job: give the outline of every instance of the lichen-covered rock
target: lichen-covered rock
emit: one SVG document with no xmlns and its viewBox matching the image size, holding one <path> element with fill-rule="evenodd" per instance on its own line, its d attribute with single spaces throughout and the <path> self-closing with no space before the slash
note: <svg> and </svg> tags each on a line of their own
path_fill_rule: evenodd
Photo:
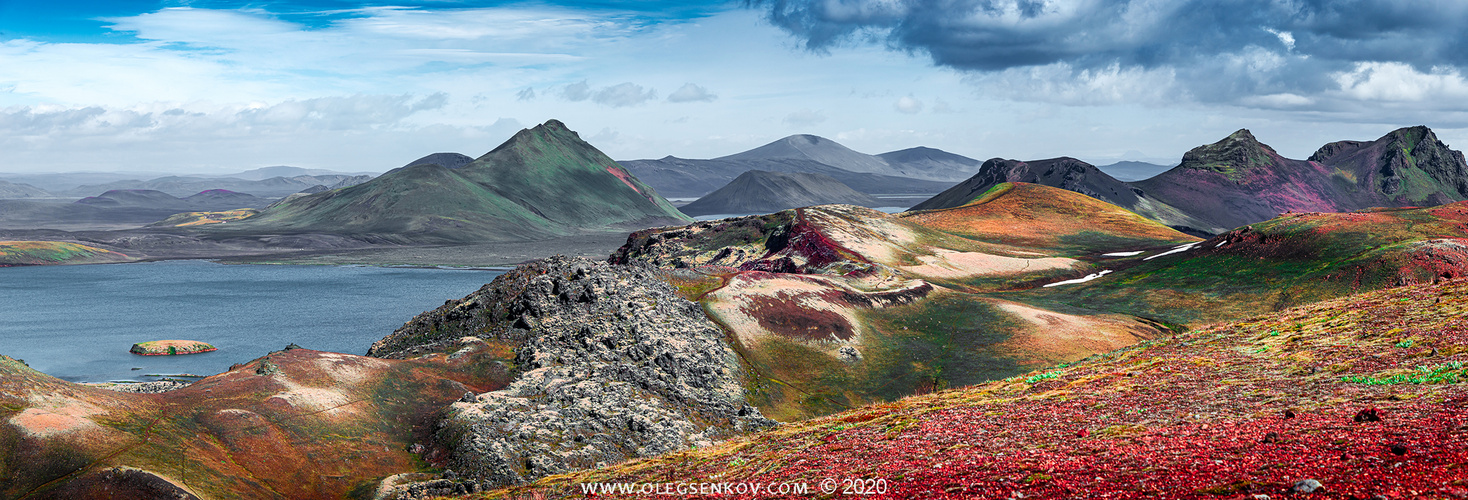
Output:
<svg viewBox="0 0 1468 500">
<path fill-rule="evenodd" d="M 716 439 L 776 425 L 745 402 L 742 370 L 736 354 L 725 342 L 723 332 L 706 317 L 699 306 L 682 298 L 650 268 L 555 257 L 513 270 L 469 296 L 422 315 L 373 346 L 372 356 L 403 357 L 455 348 L 466 337 L 509 345 L 515 352 L 513 365 L 518 378 L 506 388 L 453 403 L 440 423 L 436 444 L 447 452 L 443 465 L 470 479 L 492 486 L 516 484 L 544 476 L 709 444 Z"/>
</svg>

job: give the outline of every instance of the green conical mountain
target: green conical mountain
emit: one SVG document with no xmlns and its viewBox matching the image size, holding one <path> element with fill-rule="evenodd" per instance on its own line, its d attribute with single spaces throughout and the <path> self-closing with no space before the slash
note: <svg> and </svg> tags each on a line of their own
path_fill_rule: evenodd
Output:
<svg viewBox="0 0 1468 500">
<path fill-rule="evenodd" d="M 589 231 L 631 229 L 691 221 L 653 190 L 555 119 L 539 126 L 521 131 L 505 143 L 470 163 L 454 169 L 434 164 L 420 164 L 396 169 L 363 184 L 287 200 L 227 229 L 299 233 L 312 232 L 374 236 L 392 241 L 433 242 L 473 242 L 535 240 Z"/>
</svg>

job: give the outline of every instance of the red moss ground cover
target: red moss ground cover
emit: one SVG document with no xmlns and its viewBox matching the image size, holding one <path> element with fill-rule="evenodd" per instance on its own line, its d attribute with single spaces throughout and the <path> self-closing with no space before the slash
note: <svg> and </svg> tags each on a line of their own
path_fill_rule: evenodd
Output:
<svg viewBox="0 0 1468 500">
<path fill-rule="evenodd" d="M 982 385 L 914 397 L 795 424 L 712 447 L 580 473 L 553 477 L 528 487 L 495 492 L 488 496 L 580 496 L 579 484 L 593 482 L 665 483 L 722 481 L 807 482 L 814 493 L 824 478 L 886 480 L 887 490 L 876 498 L 1249 498 L 1259 495 L 1318 498 L 1468 498 L 1468 281 L 1458 280 L 1435 285 L 1402 287 L 1315 304 L 1241 322 L 1211 326 L 1091 358 L 1081 362 Z M 1312 494 L 1293 491 L 1297 483 L 1309 479 L 1321 484 Z"/>
</svg>

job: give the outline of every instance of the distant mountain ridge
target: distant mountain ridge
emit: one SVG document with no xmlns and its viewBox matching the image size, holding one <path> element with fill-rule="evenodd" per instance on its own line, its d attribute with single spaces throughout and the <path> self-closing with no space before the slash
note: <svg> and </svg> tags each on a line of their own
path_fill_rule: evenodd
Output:
<svg viewBox="0 0 1468 500">
<path fill-rule="evenodd" d="M 921 194 L 938 192 L 973 174 L 981 161 L 931 148 L 913 148 L 876 155 L 868 155 L 854 151 L 834 141 L 814 135 L 792 135 L 748 151 L 711 159 L 687 159 L 670 156 L 659 159 L 629 160 L 619 162 L 630 171 L 665 195 L 672 197 L 700 197 L 718 189 L 748 170 L 820 174 L 830 176 L 857 191 L 868 194 Z"/>
<path fill-rule="evenodd" d="M 826 204 L 848 204 L 874 207 L 882 204 L 879 200 L 854 190 L 832 177 L 821 174 L 773 172 L 758 170 L 751 170 L 744 173 L 722 188 L 680 208 L 687 215 L 770 213 L 792 208 Z"/>
<path fill-rule="evenodd" d="M 26 183 L 16 183 L 0 180 L 0 199 L 18 199 L 41 198 L 51 198 L 56 196 L 46 191 Z"/>
<path fill-rule="evenodd" d="M 94 196 L 100 193 L 113 190 L 155 190 L 181 197 L 208 190 L 221 189 L 270 198 L 282 197 L 316 185 L 343 187 L 360 183 L 373 178 L 369 175 L 331 174 L 327 175 L 299 175 L 291 177 L 272 177 L 259 180 L 251 180 L 229 177 L 166 176 L 145 181 L 135 180 L 116 181 L 98 185 L 85 185 L 62 192 L 74 196 Z"/>
<path fill-rule="evenodd" d="M 294 233 L 313 232 L 369 236 L 404 242 L 471 242 L 539 240 L 583 232 L 645 227 L 691 221 L 656 192 L 559 122 L 553 119 L 531 129 L 525 129 L 493 150 L 463 166 L 451 168 L 435 163 L 417 163 L 393 170 L 359 185 L 283 200 L 254 217 L 230 224 L 228 230 Z"/>
<path fill-rule="evenodd" d="M 952 207 L 967 203 L 973 196 L 1003 182 L 1032 182 L 1079 192 L 1128 209 L 1152 219 L 1197 234 L 1217 234 L 1230 229 L 1273 218 L 1284 212 L 1343 212 L 1375 207 L 1430 206 L 1468 199 L 1468 167 L 1461 152 L 1450 149 L 1425 126 L 1398 129 L 1374 141 L 1340 141 L 1325 145 L 1307 160 L 1286 159 L 1243 128 L 1218 142 L 1188 150 L 1179 165 L 1148 179 L 1125 183 L 1080 160 L 1061 158 L 1025 162 L 995 158 L 984 163 L 977 175 L 912 208 L 918 210 Z"/>
</svg>

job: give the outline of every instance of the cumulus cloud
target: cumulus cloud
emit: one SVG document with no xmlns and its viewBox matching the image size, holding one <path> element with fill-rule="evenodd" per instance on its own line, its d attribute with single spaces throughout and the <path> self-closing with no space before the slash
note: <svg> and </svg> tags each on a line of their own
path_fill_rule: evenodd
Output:
<svg viewBox="0 0 1468 500">
<path fill-rule="evenodd" d="M 630 82 L 626 82 L 600 89 L 591 97 L 593 102 L 613 107 L 622 107 L 640 105 L 647 101 L 656 99 L 655 91 Z"/>
<path fill-rule="evenodd" d="M 668 96 L 667 100 L 674 103 L 695 102 L 710 102 L 716 99 L 716 95 L 712 94 L 706 89 L 693 83 L 687 83 Z"/>
<path fill-rule="evenodd" d="M 827 120 L 826 116 L 820 110 L 802 109 L 786 115 L 782 121 L 788 125 L 795 128 L 803 128 L 813 126 Z"/>
<path fill-rule="evenodd" d="M 261 103 L 213 108 L 201 111 L 172 106 L 148 105 L 129 108 L 109 108 L 98 106 L 78 108 L 61 108 L 52 106 L 16 107 L 0 110 L 0 137 L 46 137 L 61 133 L 114 136 L 197 136 L 202 130 L 217 133 L 287 134 L 304 130 L 333 131 L 369 130 L 399 125 L 404 119 L 418 112 L 439 109 L 447 104 L 447 94 L 436 93 L 421 97 L 406 95 L 361 95 L 285 101 L 268 105 Z"/>
<path fill-rule="evenodd" d="M 592 93 L 589 84 L 584 80 L 577 83 L 568 85 L 561 90 L 560 94 L 563 99 L 574 102 L 584 101 L 590 98 Z"/>
<path fill-rule="evenodd" d="M 583 81 L 563 87 L 560 93 L 561 98 L 568 101 L 577 102 L 590 100 L 595 103 L 613 107 L 624 107 L 640 105 L 646 102 L 657 98 L 655 90 L 630 82 L 593 89 L 588 82 Z"/>
<path fill-rule="evenodd" d="M 1355 73 L 1360 64 L 1393 64 L 1431 75 L 1440 68 L 1464 69 L 1468 64 L 1468 30 L 1461 29 L 1461 21 L 1468 17 L 1468 4 L 1461 2 L 1402 2 L 1390 0 L 1360 0 L 1349 2 L 1299 2 L 1280 0 L 1227 0 L 1209 3 L 1193 0 L 840 0 L 752 0 L 772 23 L 799 38 L 809 50 L 822 51 L 845 44 L 877 42 L 895 50 L 926 55 L 936 64 L 983 75 L 1006 74 L 1005 79 L 1027 76 L 1027 70 L 1041 67 L 1048 85 L 1033 97 L 1044 101 L 1058 94 L 1062 100 L 1102 102 L 1139 90 L 1130 85 L 1168 80 L 1161 94 L 1210 101 L 1228 101 L 1268 95 L 1312 95 L 1331 92 L 1338 87 L 1329 75 Z M 1086 98 L 1076 94 L 1090 88 L 1101 95 Z M 1427 91 L 1447 88 L 1440 85 L 1418 85 Z M 1074 85 L 1065 81 L 1073 76 L 1087 81 Z M 1117 89 L 1102 88 L 1109 82 L 1123 86 Z M 1211 70 L 1219 67 L 1231 71 L 1222 75 Z M 1354 96 L 1374 95 L 1357 91 Z"/>
<path fill-rule="evenodd" d="M 921 112 L 923 109 L 924 105 L 921 101 L 909 96 L 904 96 L 894 103 L 894 107 L 898 112 L 906 114 L 915 114 Z"/>
<path fill-rule="evenodd" d="M 397 95 L 361 95 L 259 103 L 221 105 L 202 103 L 148 103 L 125 107 L 63 107 L 51 105 L 0 108 L 0 165 L 46 164 L 67 170 L 87 169 L 152 168 L 268 165 L 273 164 L 310 164 L 354 170 L 386 169 L 396 166 L 382 158 L 422 156 L 425 150 L 460 150 L 474 155 L 488 150 L 521 127 L 514 118 L 502 118 L 486 126 L 465 125 L 417 124 L 412 116 L 447 106 L 447 95 L 433 94 L 425 96 Z"/>
</svg>

